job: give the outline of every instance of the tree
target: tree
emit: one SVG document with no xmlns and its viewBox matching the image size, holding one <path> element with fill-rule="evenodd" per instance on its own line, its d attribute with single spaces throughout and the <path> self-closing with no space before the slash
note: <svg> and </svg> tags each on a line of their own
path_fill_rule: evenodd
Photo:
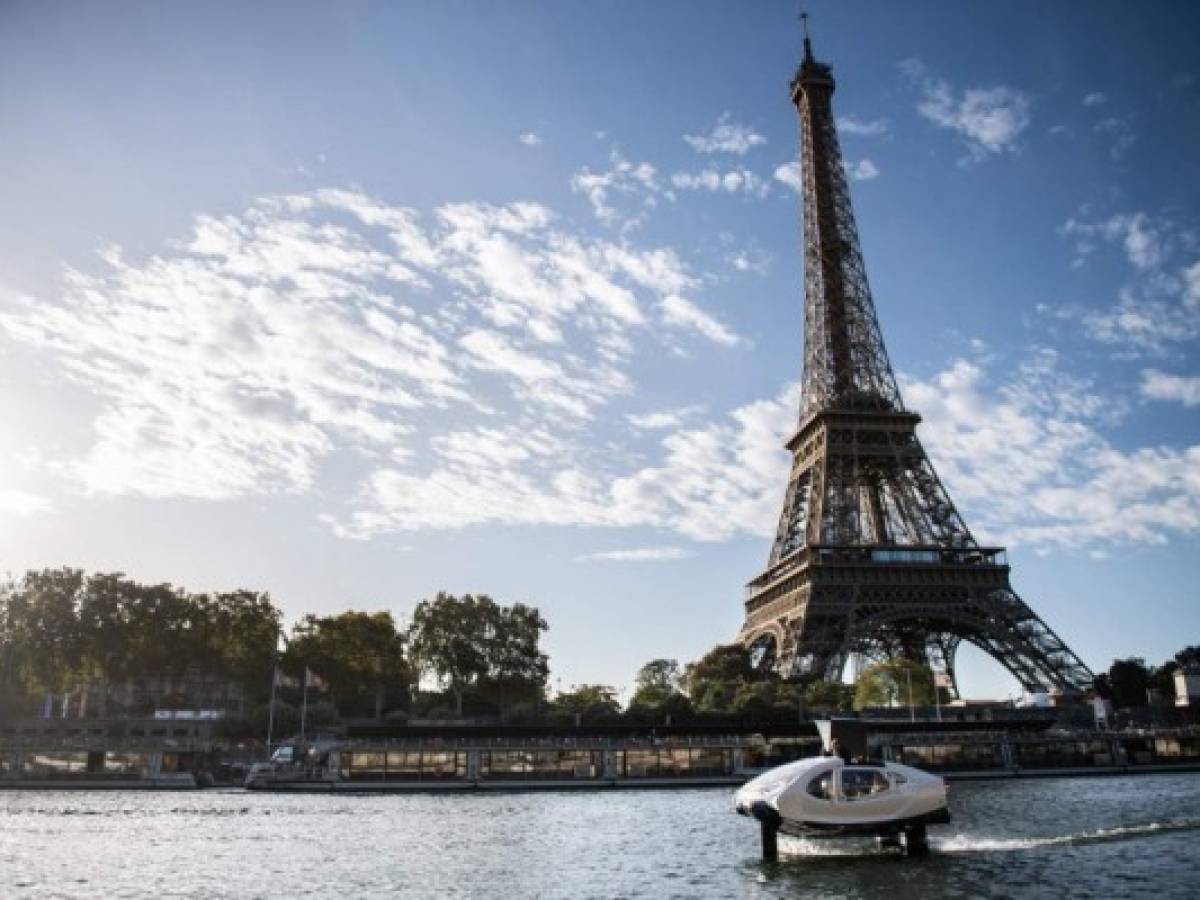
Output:
<svg viewBox="0 0 1200 900">
<path fill-rule="evenodd" d="M 850 709 L 854 703 L 855 687 L 835 681 L 827 681 L 820 679 L 812 682 L 805 687 L 803 693 L 805 705 L 812 708 L 822 709 L 843 710 Z"/>
<path fill-rule="evenodd" d="M 746 685 L 764 684 L 774 680 L 772 676 L 754 667 L 749 650 L 740 644 L 730 644 L 716 646 L 699 659 L 685 667 L 682 682 L 690 699 L 697 710 L 707 713 L 733 713 L 739 702 L 744 704 L 753 693 L 747 694 L 743 692 L 739 701 L 739 694 Z"/>
<path fill-rule="evenodd" d="M 501 715 L 505 712 L 506 702 L 535 702 L 544 699 L 546 681 L 549 673 L 547 656 L 539 650 L 540 633 L 548 628 L 537 609 L 521 603 L 509 607 L 496 606 L 487 613 L 492 620 L 490 645 L 486 654 L 488 661 L 487 686 L 495 690 Z"/>
<path fill-rule="evenodd" d="M 397 631 L 391 612 L 366 613 L 352 610 L 334 616 L 322 617 L 307 615 L 294 626 L 283 661 L 284 667 L 302 676 L 306 667 L 329 683 L 333 699 L 342 715 L 373 713 L 375 718 L 381 718 L 386 706 L 400 704 L 407 707 L 411 670 L 405 656 L 405 638 Z"/>
<path fill-rule="evenodd" d="M 266 595 L 245 591 L 212 595 L 192 595 L 168 584 L 142 585 L 118 573 L 86 575 L 78 570 L 64 569 L 27 573 L 19 582 L 6 585 L 0 595 L 0 684 L 9 696 L 40 691 L 62 691 L 99 684 L 99 703 L 88 708 L 105 712 L 110 680 L 161 676 L 178 677 L 190 670 L 206 675 L 220 674 L 266 694 L 279 626 L 279 614 Z M 176 691 L 175 700 L 188 701 Z"/>
<path fill-rule="evenodd" d="M 1181 667 L 1200 666 L 1200 646 L 1191 645 L 1181 649 L 1174 657 L 1174 661 Z"/>
<path fill-rule="evenodd" d="M 921 706 L 932 705 L 935 699 L 933 674 L 928 665 L 908 659 L 898 658 L 869 665 L 862 671 L 855 685 L 854 709 L 885 706 Z"/>
<path fill-rule="evenodd" d="M 630 711 L 641 714 L 666 715 L 691 715 L 693 705 L 681 691 L 682 673 L 678 662 L 673 659 L 660 658 L 652 660 L 641 667 L 635 675 L 635 691 L 629 705 Z"/>
<path fill-rule="evenodd" d="M 751 654 L 747 648 L 740 644 L 730 644 L 716 646 L 697 661 L 689 664 L 684 671 L 687 682 L 713 680 L 732 682 L 748 682 L 765 680 L 765 676 L 753 666 Z"/>
<path fill-rule="evenodd" d="M 1156 695 L 1157 703 L 1170 704 L 1174 701 L 1175 691 L 1174 674 L 1181 666 L 1173 659 L 1166 661 L 1163 665 L 1156 667 L 1149 671 L 1147 681 L 1147 700 L 1151 694 Z"/>
<path fill-rule="evenodd" d="M 1106 687 L 1111 700 L 1116 708 L 1125 709 L 1145 706 L 1147 702 L 1147 689 L 1150 679 L 1150 672 L 1142 658 L 1131 657 L 1121 660 L 1115 660 L 1109 668 L 1104 681 L 1098 687 L 1098 692 Z"/>
<path fill-rule="evenodd" d="M 423 600 L 414 611 L 409 636 L 412 657 L 421 669 L 437 678 L 454 695 L 457 714 L 462 716 L 464 698 L 468 690 L 495 689 L 503 707 L 504 691 L 542 695 L 548 673 L 547 657 L 539 648 L 540 635 L 548 626 L 537 609 L 520 603 L 504 608 L 485 595 L 456 597 L 441 591 L 433 600 Z"/>
<path fill-rule="evenodd" d="M 84 582 L 83 571 L 64 568 L 27 573 L 6 598 L 5 626 L 8 633 L 6 640 L 16 678 L 26 689 L 57 693 L 74 686 L 83 669 L 83 638 L 77 613 L 79 598 Z"/>
<path fill-rule="evenodd" d="M 630 705 L 653 706 L 659 705 L 678 691 L 683 677 L 677 660 L 661 658 L 645 663 L 635 675 L 635 692 Z"/>
<path fill-rule="evenodd" d="M 615 689 L 610 686 L 598 684 L 574 685 L 571 691 L 557 693 L 551 704 L 551 712 L 572 718 L 578 716 L 580 721 L 594 721 L 614 718 L 620 714 L 620 707 Z"/>
<path fill-rule="evenodd" d="M 730 712 L 738 692 L 745 684 L 744 682 L 718 680 L 700 680 L 691 682 L 689 689 L 689 695 L 696 709 L 701 712 L 708 713 L 725 713 Z"/>
</svg>

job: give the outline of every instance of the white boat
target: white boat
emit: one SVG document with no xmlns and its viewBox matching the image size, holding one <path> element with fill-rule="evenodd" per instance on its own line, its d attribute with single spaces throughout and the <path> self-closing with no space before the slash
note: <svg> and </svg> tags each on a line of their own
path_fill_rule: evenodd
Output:
<svg viewBox="0 0 1200 900">
<path fill-rule="evenodd" d="M 761 823 L 764 858 L 773 859 L 777 855 L 776 833 L 808 837 L 877 836 L 882 846 L 898 846 L 911 856 L 927 851 L 926 825 L 950 822 L 945 781 L 940 777 L 909 766 L 888 762 L 847 763 L 837 756 L 802 759 L 773 769 L 745 784 L 735 795 L 736 812 L 755 818 Z"/>
</svg>

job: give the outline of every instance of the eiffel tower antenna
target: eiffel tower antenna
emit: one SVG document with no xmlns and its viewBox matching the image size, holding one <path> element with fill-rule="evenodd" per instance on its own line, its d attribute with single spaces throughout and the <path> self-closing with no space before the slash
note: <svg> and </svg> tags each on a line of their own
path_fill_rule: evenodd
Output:
<svg viewBox="0 0 1200 900">
<path fill-rule="evenodd" d="M 1005 549 L 980 546 L 953 504 L 916 435 L 920 415 L 905 409 L 881 334 L 862 255 L 831 104 L 835 84 L 830 67 L 813 56 L 804 13 L 804 55 L 789 88 L 800 122 L 805 308 L 802 396 L 798 428 L 787 444 L 794 459 L 767 568 L 747 586 L 745 621 L 737 639 L 752 650 L 756 664 L 785 676 L 838 680 L 851 654 L 872 658 L 899 656 L 929 662 L 946 671 L 957 694 L 953 660 L 962 641 L 974 644 L 1006 667 L 1026 691 L 1083 691 L 1092 684 L 1092 672 L 1011 588 Z"/>
</svg>

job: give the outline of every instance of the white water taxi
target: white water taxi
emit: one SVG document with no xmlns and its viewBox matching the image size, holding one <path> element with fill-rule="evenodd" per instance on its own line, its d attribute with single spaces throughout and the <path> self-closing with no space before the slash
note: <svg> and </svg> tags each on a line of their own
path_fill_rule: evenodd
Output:
<svg viewBox="0 0 1200 900">
<path fill-rule="evenodd" d="M 764 858 L 773 859 L 777 856 L 776 833 L 808 837 L 878 836 L 882 846 L 898 846 L 911 856 L 927 851 L 926 825 L 950 822 L 945 781 L 940 777 L 909 766 L 888 762 L 848 763 L 836 756 L 804 759 L 774 768 L 748 782 L 734 795 L 736 812 L 758 819 L 762 827 Z"/>
</svg>

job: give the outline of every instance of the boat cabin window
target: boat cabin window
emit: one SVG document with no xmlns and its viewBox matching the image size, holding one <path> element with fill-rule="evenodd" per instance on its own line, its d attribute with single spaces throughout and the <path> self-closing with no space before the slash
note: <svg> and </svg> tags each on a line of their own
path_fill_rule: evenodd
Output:
<svg viewBox="0 0 1200 900">
<path fill-rule="evenodd" d="M 807 793 L 814 797 L 824 800 L 833 800 L 834 796 L 833 775 L 833 771 L 826 771 L 815 778 L 810 782 L 807 789 Z"/>
<path fill-rule="evenodd" d="M 885 775 L 877 769 L 867 769 L 843 768 L 841 775 L 842 796 L 847 800 L 854 800 L 876 794 L 888 789 L 889 783 Z"/>
</svg>

